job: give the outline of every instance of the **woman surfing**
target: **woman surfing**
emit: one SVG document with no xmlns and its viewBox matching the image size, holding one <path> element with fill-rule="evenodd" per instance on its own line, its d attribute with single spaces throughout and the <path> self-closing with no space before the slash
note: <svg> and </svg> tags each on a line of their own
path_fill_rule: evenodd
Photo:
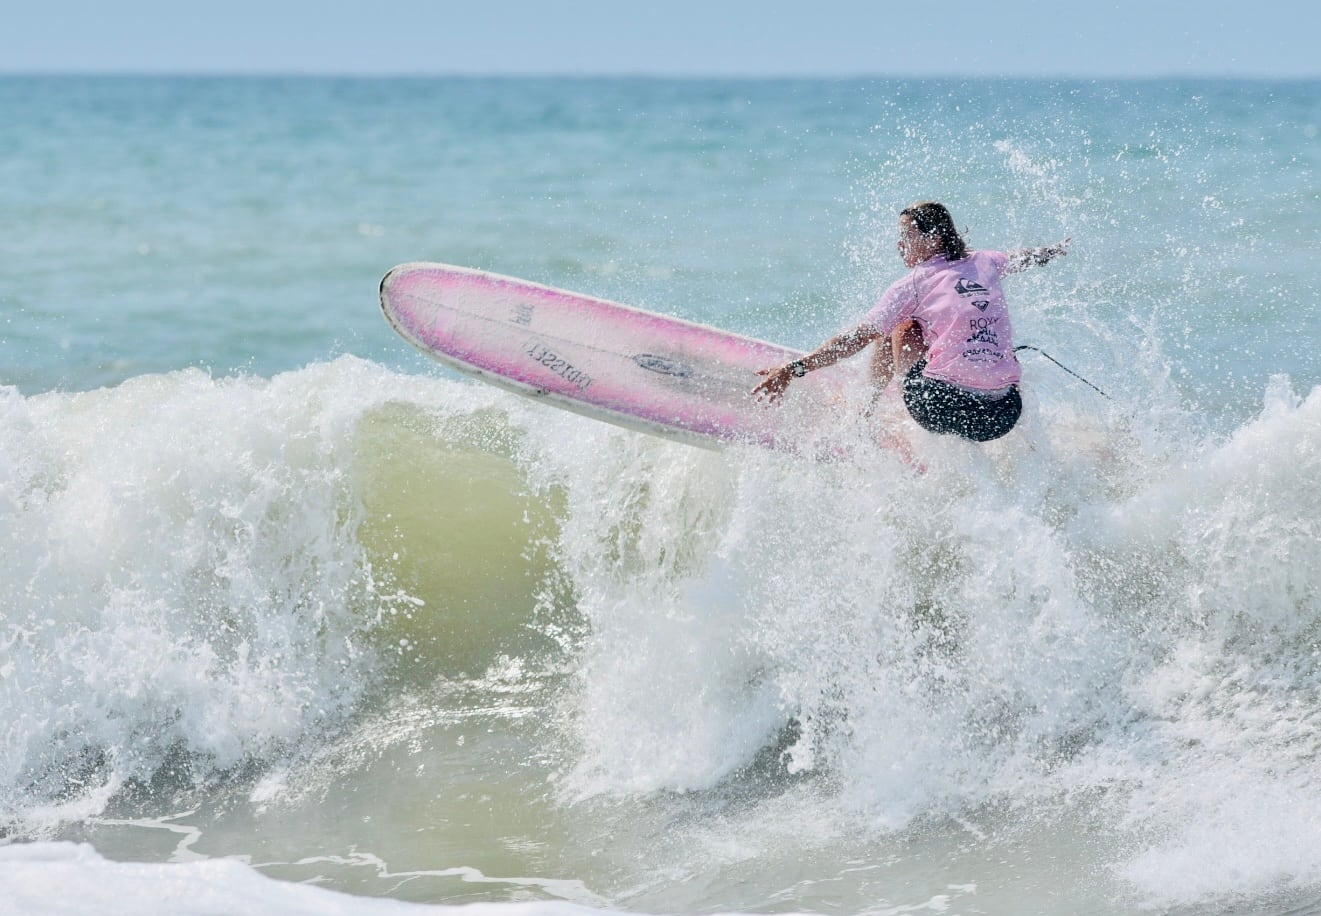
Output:
<svg viewBox="0 0 1321 916">
<path fill-rule="evenodd" d="M 968 250 L 945 205 L 927 200 L 900 212 L 898 250 L 910 273 L 890 286 L 857 327 L 831 338 L 813 352 L 776 369 L 761 370 L 765 378 L 753 393 L 775 403 L 794 379 L 852 356 L 878 340 L 871 364 L 873 403 L 896 375 L 901 376 L 903 401 L 913 419 L 926 430 L 981 442 L 995 440 L 1013 429 L 1021 413 L 1020 368 L 1014 353 L 1012 324 L 1000 281 L 1004 276 L 1067 254 L 1068 239 L 1050 246 L 1005 252 Z"/>
</svg>

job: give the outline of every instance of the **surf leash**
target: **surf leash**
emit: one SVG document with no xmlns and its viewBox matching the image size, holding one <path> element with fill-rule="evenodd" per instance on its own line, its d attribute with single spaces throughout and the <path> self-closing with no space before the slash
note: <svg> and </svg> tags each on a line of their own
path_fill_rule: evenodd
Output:
<svg viewBox="0 0 1321 916">
<path fill-rule="evenodd" d="M 1109 400 L 1113 400 L 1113 398 L 1097 386 L 1069 368 L 1041 349 L 1033 346 L 1025 345 L 1019 345 L 1014 348 L 1014 352 L 1025 350 L 1030 350 L 1038 353 L 1050 361 L 1070 375 L 1079 380 Z"/>
</svg>

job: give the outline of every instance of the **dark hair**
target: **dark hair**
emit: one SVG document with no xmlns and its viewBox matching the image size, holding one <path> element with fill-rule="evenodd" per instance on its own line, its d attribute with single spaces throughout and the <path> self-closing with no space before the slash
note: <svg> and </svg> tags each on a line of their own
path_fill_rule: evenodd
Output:
<svg viewBox="0 0 1321 916">
<path fill-rule="evenodd" d="M 959 260 L 967 257 L 967 246 L 955 226 L 949 211 L 943 204 L 933 201 L 923 201 L 912 205 L 901 211 L 900 216 L 910 218 L 915 228 L 924 235 L 939 238 L 944 253 L 948 260 Z"/>
</svg>

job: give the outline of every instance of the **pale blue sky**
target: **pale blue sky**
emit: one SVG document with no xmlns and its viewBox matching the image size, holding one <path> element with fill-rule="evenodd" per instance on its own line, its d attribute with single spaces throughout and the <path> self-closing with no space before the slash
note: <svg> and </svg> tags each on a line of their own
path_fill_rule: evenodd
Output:
<svg viewBox="0 0 1321 916">
<path fill-rule="evenodd" d="M 860 75 L 1201 76 L 1321 77 L 1321 5 L 1314 0 L 1286 0 L 1269 4 L 1221 0 L 1089 0 L 906 3 L 854 0 L 804 0 L 791 4 L 746 0 L 662 0 L 648 5 L 620 0 L 378 0 L 369 4 L 323 0 L 46 0 L 7 3 L 0 32 L 0 72 L 431 74 Z"/>
</svg>

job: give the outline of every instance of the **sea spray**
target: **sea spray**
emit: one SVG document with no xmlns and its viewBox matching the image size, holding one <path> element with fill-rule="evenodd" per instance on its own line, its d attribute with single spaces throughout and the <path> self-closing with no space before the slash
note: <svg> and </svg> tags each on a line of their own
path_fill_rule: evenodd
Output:
<svg viewBox="0 0 1321 916">
<path fill-rule="evenodd" d="M 1194 864 L 1196 844 L 1244 816 L 1243 792 L 1280 811 L 1310 810 L 1318 623 L 1315 480 L 1321 392 L 1300 400 L 1277 381 L 1261 417 L 1225 441 L 1195 440 L 1147 454 L 1118 428 L 1111 448 L 1096 446 L 1103 417 L 1030 427 L 1019 439 L 983 450 L 929 437 L 918 442 L 923 472 L 879 450 L 860 462 L 817 463 L 749 450 L 714 456 L 604 433 L 594 466 L 559 466 L 568 495 L 560 545 L 590 629 L 582 649 L 579 691 L 570 724 L 580 755 L 568 776 L 575 797 L 705 789 L 721 796 L 761 750 L 774 747 L 782 773 L 807 777 L 815 813 L 843 829 L 887 832 L 971 816 L 988 835 L 1014 836 L 1025 817 L 1098 819 L 1114 871 L 1153 899 L 1185 904 L 1238 887 L 1267 893 L 1288 875 L 1296 890 L 1315 880 L 1305 840 L 1282 834 L 1273 841 L 1280 864 L 1222 849 L 1220 871 Z M 1039 478 L 1055 457 L 1061 474 Z"/>
</svg>

